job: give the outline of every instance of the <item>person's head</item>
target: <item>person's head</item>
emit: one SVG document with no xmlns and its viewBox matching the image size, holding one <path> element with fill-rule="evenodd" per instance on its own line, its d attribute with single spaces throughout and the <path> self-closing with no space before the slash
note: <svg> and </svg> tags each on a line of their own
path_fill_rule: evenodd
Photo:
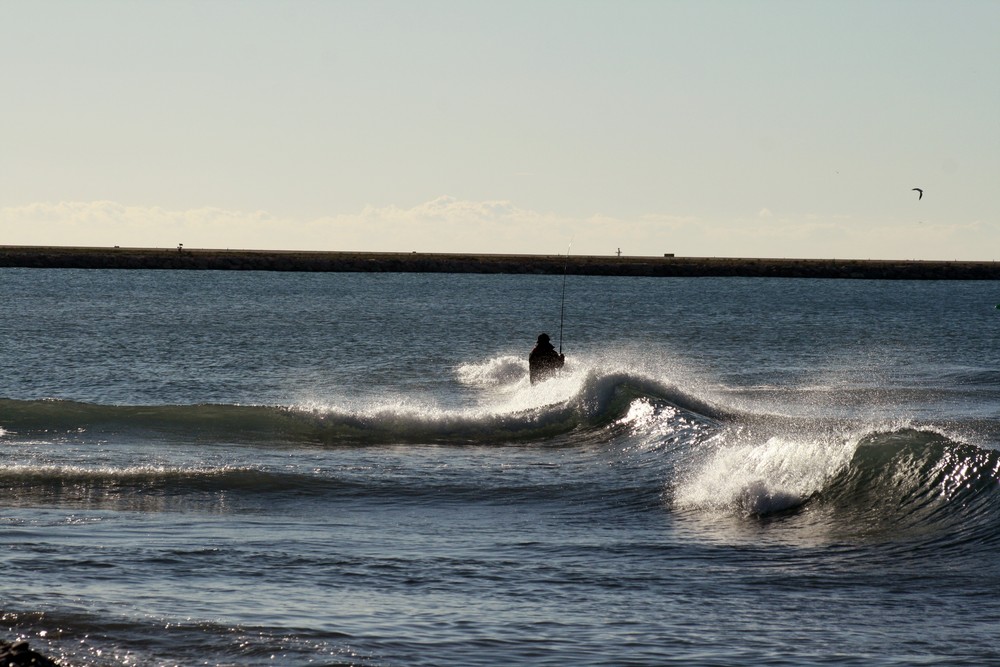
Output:
<svg viewBox="0 0 1000 667">
<path fill-rule="evenodd" d="M 550 339 L 549 335 L 547 333 L 543 333 L 538 336 L 537 342 L 540 344 L 549 343 Z"/>
</svg>

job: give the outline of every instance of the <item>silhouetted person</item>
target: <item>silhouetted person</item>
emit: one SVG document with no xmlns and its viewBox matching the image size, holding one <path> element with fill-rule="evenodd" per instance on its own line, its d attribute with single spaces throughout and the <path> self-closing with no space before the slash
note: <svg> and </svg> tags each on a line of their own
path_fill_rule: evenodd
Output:
<svg viewBox="0 0 1000 667">
<path fill-rule="evenodd" d="M 543 333 L 538 336 L 537 342 L 529 356 L 529 376 L 531 384 L 546 380 L 554 374 L 564 365 L 565 357 L 556 351 L 551 342 L 548 334 Z"/>
</svg>

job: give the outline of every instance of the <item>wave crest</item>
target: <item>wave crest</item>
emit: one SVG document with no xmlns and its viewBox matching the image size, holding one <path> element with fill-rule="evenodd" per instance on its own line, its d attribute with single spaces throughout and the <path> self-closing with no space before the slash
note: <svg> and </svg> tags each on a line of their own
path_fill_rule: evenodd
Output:
<svg viewBox="0 0 1000 667">
<path fill-rule="evenodd" d="M 791 515 L 792 525 L 812 524 L 843 537 L 901 536 L 910 532 L 936 544 L 973 539 L 1000 541 L 998 518 L 1000 514 L 1000 452 L 966 443 L 935 429 L 902 425 L 885 427 L 872 426 L 838 434 L 772 437 L 756 444 L 729 431 L 717 435 L 713 450 L 691 466 L 686 475 L 680 475 L 672 493 L 675 508 L 709 517 L 763 517 Z"/>
<path fill-rule="evenodd" d="M 523 364 L 515 357 L 503 357 L 459 370 L 470 384 L 502 387 L 502 391 L 473 394 L 478 402 L 468 407 L 445 408 L 416 396 L 367 400 L 350 399 L 342 402 L 313 401 L 307 404 L 284 406 L 211 404 L 142 406 L 111 406 L 60 400 L 24 401 L 0 399 L 0 437 L 6 439 L 76 437 L 78 433 L 119 438 L 131 432 L 171 440 L 283 445 L 460 444 L 486 445 L 530 442 L 581 431 L 595 431 L 627 414 L 631 402 L 640 395 L 662 400 L 698 415 L 712 415 L 713 407 L 676 387 L 640 374 L 580 366 L 538 385 L 529 385 Z"/>
</svg>

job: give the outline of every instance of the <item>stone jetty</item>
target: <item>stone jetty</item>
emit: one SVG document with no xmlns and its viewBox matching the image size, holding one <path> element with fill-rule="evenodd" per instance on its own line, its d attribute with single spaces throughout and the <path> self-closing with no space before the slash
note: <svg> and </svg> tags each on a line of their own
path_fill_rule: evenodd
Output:
<svg viewBox="0 0 1000 667">
<path fill-rule="evenodd" d="M 948 261 L 689 257 L 483 254 L 233 250 L 176 248 L 58 247 L 0 246 L 0 267 L 99 269 L 160 269 L 331 272 L 401 272 L 511 274 L 554 274 L 620 276 L 669 277 L 721 276 L 751 277 L 928 280 L 1000 280 L 1000 263 L 992 261 Z"/>
</svg>

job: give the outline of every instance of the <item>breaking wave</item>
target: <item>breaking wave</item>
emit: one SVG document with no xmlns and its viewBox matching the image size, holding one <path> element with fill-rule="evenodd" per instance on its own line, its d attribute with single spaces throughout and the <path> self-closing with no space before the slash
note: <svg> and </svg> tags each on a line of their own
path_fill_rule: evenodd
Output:
<svg viewBox="0 0 1000 667">
<path fill-rule="evenodd" d="M 512 372 L 513 363 L 500 358 L 482 366 L 459 369 L 459 376 L 479 386 L 497 384 L 505 389 L 469 407 L 449 408 L 425 402 L 419 397 L 328 403 L 317 401 L 299 405 L 242 405 L 220 404 L 175 405 L 106 405 L 60 400 L 0 400 L 0 438 L 70 437 L 78 432 L 113 438 L 132 433 L 182 441 L 264 442 L 276 445 L 313 444 L 337 446 L 392 444 L 506 444 L 531 442 L 581 431 L 595 430 L 624 416 L 635 396 L 649 396 L 710 419 L 716 409 L 694 395 L 639 374 L 586 370 L 530 387 L 523 372 Z"/>
</svg>

